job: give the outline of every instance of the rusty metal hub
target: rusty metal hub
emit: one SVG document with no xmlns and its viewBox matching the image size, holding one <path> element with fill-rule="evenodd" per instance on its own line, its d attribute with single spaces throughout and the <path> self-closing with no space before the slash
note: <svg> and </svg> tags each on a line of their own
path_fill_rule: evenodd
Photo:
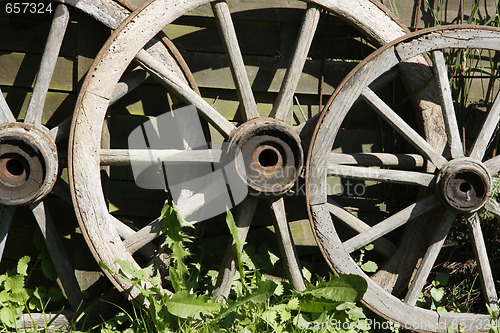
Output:
<svg viewBox="0 0 500 333">
<path fill-rule="evenodd" d="M 480 162 L 465 158 L 451 161 L 443 167 L 438 176 L 437 181 L 437 191 L 442 200 L 450 207 L 460 212 L 474 212 L 482 208 L 487 201 L 491 186 L 491 177 L 485 167 Z"/>
<path fill-rule="evenodd" d="M 52 139 L 44 131 L 27 124 L 19 123 L 11 123 L 0 126 L 0 203 L 7 205 L 17 205 L 28 204 L 37 201 L 49 193 L 53 186 L 57 177 L 58 163 L 57 151 L 56 146 Z"/>
<path fill-rule="evenodd" d="M 290 126 L 280 121 L 269 118 L 256 118 L 245 123 L 232 133 L 226 153 L 224 158 L 228 161 L 236 160 L 236 170 L 239 177 L 248 185 L 250 194 L 256 196 L 278 196 L 288 191 L 295 183 L 301 172 L 303 165 L 303 153 L 299 137 Z M 235 153 L 241 153 L 242 159 L 235 159 Z"/>
</svg>

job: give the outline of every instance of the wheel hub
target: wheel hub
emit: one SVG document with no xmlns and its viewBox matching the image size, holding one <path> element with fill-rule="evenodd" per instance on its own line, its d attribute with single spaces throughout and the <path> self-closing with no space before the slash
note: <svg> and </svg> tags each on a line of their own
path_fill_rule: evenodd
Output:
<svg viewBox="0 0 500 333">
<path fill-rule="evenodd" d="M 294 133 L 290 127 L 284 123 L 270 118 L 259 118 L 247 122 L 240 126 L 231 136 L 225 156 L 226 161 L 236 161 L 235 165 L 238 176 L 247 184 L 250 194 L 256 196 L 278 196 L 288 191 L 295 183 L 303 167 L 303 153 L 298 135 Z M 237 153 L 241 153 L 241 158 L 235 158 Z"/>
<path fill-rule="evenodd" d="M 0 203 L 6 205 L 20 205 L 32 203 L 40 199 L 50 192 L 56 180 L 58 167 L 57 149 L 55 144 L 51 138 L 43 131 L 28 124 L 16 123 L 11 123 L 0 126 Z"/>
<path fill-rule="evenodd" d="M 474 212 L 482 208 L 487 201 L 491 186 L 491 177 L 485 167 L 479 162 L 466 158 L 451 161 L 443 167 L 438 176 L 437 183 L 437 190 L 439 195 L 445 203 L 452 208 L 460 212 Z"/>
</svg>

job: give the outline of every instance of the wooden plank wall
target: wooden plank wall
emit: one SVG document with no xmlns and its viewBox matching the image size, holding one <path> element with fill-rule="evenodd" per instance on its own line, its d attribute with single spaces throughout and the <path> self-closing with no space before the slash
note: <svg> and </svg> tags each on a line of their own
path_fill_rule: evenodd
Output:
<svg viewBox="0 0 500 333">
<path fill-rule="evenodd" d="M 281 82 L 303 14 L 304 4 L 289 0 L 231 0 L 230 4 L 234 11 L 233 17 L 253 89 L 257 100 L 260 114 L 266 116 L 270 111 Z M 350 70 L 375 48 L 347 24 L 334 17 L 323 14 L 299 86 L 294 105 L 293 123 L 300 123 L 318 112 L 320 101 L 324 104 L 333 90 Z M 233 122 L 240 122 L 237 98 L 215 25 L 210 18 L 211 12 L 208 7 L 202 7 L 166 28 L 165 32 L 178 46 L 190 67 L 205 99 Z M 38 65 L 50 24 L 48 17 L 0 16 L 0 86 L 13 112 L 21 118 L 26 110 Z M 72 16 L 46 102 L 44 122 L 51 126 L 68 116 L 72 111 L 80 84 L 96 53 L 110 32 L 91 19 L 73 10 Z M 150 118 L 168 111 L 173 107 L 171 97 L 154 79 L 149 79 L 146 83 L 114 105 L 110 119 L 111 147 L 126 148 L 128 136 L 132 130 Z M 165 197 L 162 191 L 146 191 L 135 186 L 130 168 L 118 167 L 111 169 L 107 195 L 110 203 L 110 210 L 123 219 L 147 221 L 158 216 Z M 382 138 L 389 138 L 388 129 L 379 128 L 376 118 L 368 114 L 360 119 L 351 119 L 340 135 L 339 149 L 343 151 L 377 151 Z M 37 254 L 25 245 L 31 243 L 34 222 L 25 208 L 19 208 L 7 245 L 6 258 L 16 260 L 24 253 Z M 417 14 L 419 27 L 434 25 L 430 7 L 438 14 L 438 1 L 420 1 L 421 7 L 418 16 L 414 0 L 395 0 L 398 14 L 406 26 L 411 26 Z M 76 222 L 70 206 L 51 197 L 58 228 L 69 244 L 83 246 L 81 238 L 75 232 Z M 314 245 L 304 213 L 296 210 L 290 216 L 294 222 L 296 243 L 305 247 Z M 439 16 L 446 22 L 456 22 L 459 11 L 459 0 L 445 1 Z M 482 0 L 488 2 L 480 7 L 483 15 L 494 13 L 494 1 Z M 369 204 L 369 208 L 379 213 L 387 210 L 387 205 L 378 201 Z M 92 259 L 77 254 L 75 261 L 86 262 Z M 373 184 L 373 197 L 380 193 L 379 184 Z M 304 205 L 298 198 L 290 207 Z M 471 0 L 466 0 L 464 8 L 471 8 Z M 385 5 L 391 7 L 389 0 L 384 0 Z M 84 289 L 94 282 L 89 280 Z M 137 5 L 144 0 L 134 0 Z M 276 9 L 267 9 L 271 4 Z"/>
<path fill-rule="evenodd" d="M 0 87 L 13 113 L 19 120 L 23 119 L 28 105 L 37 71 L 51 24 L 51 15 L 32 16 L 26 15 L 6 16 L 4 11 L 0 11 L 0 29 L 2 36 L 0 43 Z M 43 123 L 50 128 L 68 117 L 72 114 L 79 88 L 88 69 L 99 49 L 110 34 L 109 30 L 77 11 L 72 10 L 70 23 L 67 30 L 44 107 Z M 85 289 L 94 283 L 97 277 L 95 273 L 88 274 L 89 271 L 94 271 L 98 269 L 87 247 L 78 231 L 76 218 L 71 204 L 51 195 L 47 199 L 56 225 L 75 265 L 79 277 L 89 275 L 91 279 L 81 278 L 82 287 Z M 38 232 L 34 218 L 28 208 L 22 206 L 17 208 L 8 238 L 4 255 L 0 267 L 0 272 L 15 263 L 22 255 L 30 255 L 33 263 L 40 252 L 35 248 L 34 239 Z M 37 274 L 32 283 L 40 282 L 41 274 Z M 67 172 L 65 166 L 62 172 L 63 178 L 67 180 Z M 59 153 L 63 156 L 67 154 L 64 147 Z M 49 281 L 45 281 L 41 284 L 47 285 Z"/>
</svg>

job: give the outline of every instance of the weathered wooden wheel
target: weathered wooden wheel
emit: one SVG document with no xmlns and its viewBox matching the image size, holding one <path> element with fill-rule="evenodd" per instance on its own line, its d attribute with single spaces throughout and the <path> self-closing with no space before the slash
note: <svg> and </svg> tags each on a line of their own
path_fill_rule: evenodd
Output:
<svg viewBox="0 0 500 333">
<path fill-rule="evenodd" d="M 67 5 L 73 6 L 94 18 L 109 28 L 115 29 L 136 6 L 123 0 L 95 1 L 80 0 L 76 1 L 63 1 L 55 7 L 55 3 L 51 4 L 54 11 L 54 16 L 29 104 L 25 115 L 16 119 L 14 114 L 19 114 L 20 110 L 10 108 L 4 95 L 0 92 L 0 220 L 0 260 L 3 253 L 14 214 L 17 208 L 23 206 L 31 210 L 45 238 L 48 250 L 72 309 L 80 308 L 83 297 L 72 266 L 55 227 L 45 197 L 50 194 L 55 194 L 71 203 L 68 184 L 61 178 L 62 169 L 66 167 L 66 154 L 67 140 L 71 123 L 71 112 L 67 115 L 67 119 L 54 126 L 44 126 L 45 122 L 54 111 L 44 108 L 46 97 L 70 18 L 70 10 Z M 161 33 L 156 38 L 157 43 L 150 50 L 158 59 L 163 66 L 175 67 L 181 80 L 193 82 L 192 77 L 177 51 Z M 122 89 L 115 92 L 114 99 L 119 99 L 145 79 L 147 75 L 142 75 L 139 68 L 133 80 L 121 82 Z M 37 319 L 33 313 L 33 320 Z M 32 320 L 28 319 L 26 325 Z"/>
<path fill-rule="evenodd" d="M 427 310 L 416 306 L 417 300 L 426 285 L 434 279 L 436 261 L 451 229 L 463 217 L 470 230 L 470 242 L 474 252 L 481 282 L 484 302 L 494 309 L 498 308 L 498 278 L 491 266 L 483 231 L 489 224 L 481 218 L 485 207 L 499 217 L 498 203 L 491 200 L 491 189 L 500 169 L 500 161 L 489 146 L 498 135 L 497 128 L 500 119 L 499 96 L 495 98 L 481 127 L 476 130 L 467 129 L 474 137 L 470 142 L 462 139 L 463 118 L 456 115 L 455 110 L 464 112 L 467 100 L 454 104 L 449 82 L 446 56 L 460 54 L 465 49 L 472 49 L 478 64 L 485 65 L 482 61 L 489 58 L 489 50 L 499 51 L 500 30 L 468 26 L 451 26 L 445 28 L 425 30 L 386 45 L 372 54 L 352 71 L 332 96 L 320 118 L 311 143 L 306 177 L 308 208 L 317 239 L 325 257 L 335 272 L 359 274 L 365 277 L 369 286 L 364 300 L 369 307 L 384 317 L 400 323 L 410 329 L 420 331 L 445 332 L 449 324 L 467 331 L 488 331 L 489 315 L 478 313 L 452 313 Z M 431 54 L 437 87 L 440 93 L 448 143 L 444 153 L 432 147 L 417 131 L 408 114 L 390 104 L 381 87 L 392 83 L 395 78 L 389 74 L 399 64 L 410 61 L 420 54 Z M 412 279 L 403 281 L 403 285 L 411 286 L 401 295 L 391 293 L 376 282 L 363 271 L 353 258 L 357 250 L 372 243 L 383 256 L 378 259 L 394 256 L 399 228 L 411 222 L 422 224 L 422 220 L 414 221 L 420 216 L 425 216 L 424 220 L 433 220 L 435 227 L 419 231 L 425 236 L 427 251 L 414 272 Z M 350 209 L 341 205 L 343 196 L 332 192 L 335 178 L 349 181 L 362 180 L 391 185 L 383 188 L 388 196 L 392 190 L 403 201 L 406 187 L 422 189 L 418 198 L 409 205 L 396 210 L 374 222 L 354 215 Z M 337 138 L 349 119 L 355 118 L 361 104 L 365 104 L 380 121 L 381 128 L 385 126 L 397 132 L 399 140 L 408 144 L 402 150 L 394 149 L 383 152 L 345 154 L 332 151 Z M 488 71 L 478 65 L 483 74 Z M 360 192 L 350 197 L 362 197 Z M 345 226 L 349 227 L 351 232 L 345 232 Z M 476 312 L 487 313 L 485 308 Z"/>
<path fill-rule="evenodd" d="M 164 165 L 170 163 L 192 163 L 192 155 L 189 150 L 198 147 L 188 142 L 183 151 L 165 149 L 160 151 L 101 149 L 101 133 L 113 90 L 131 60 L 135 57 L 149 71 L 159 78 L 164 86 L 188 104 L 194 105 L 202 118 L 231 145 L 250 152 L 243 158 L 247 164 L 259 160 L 262 168 L 254 174 L 243 179 L 252 194 L 240 204 L 235 221 L 244 230 L 239 236 L 245 238 L 259 200 L 266 202 L 271 209 L 283 256 L 288 266 L 288 275 L 293 286 L 302 290 L 304 286 L 288 228 L 283 196 L 294 184 L 301 173 L 304 156 L 301 139 L 298 133 L 305 134 L 314 121 L 294 127 L 286 123 L 293 97 L 318 21 L 321 10 L 340 16 L 369 36 L 378 44 L 383 44 L 408 32 L 374 2 L 365 1 L 353 2 L 305 1 L 307 6 L 294 53 L 272 111 L 268 117 L 261 117 L 244 64 L 228 5 L 225 1 L 192 0 L 156 0 L 148 3 L 129 17 L 128 23 L 117 29 L 100 53 L 88 75 L 81 92 L 75 113 L 70 140 L 70 175 L 72 194 L 78 219 L 96 258 L 115 270 L 119 268 L 115 263 L 115 259 L 128 260 L 140 267 L 155 250 L 150 245 L 156 239 L 161 228 L 159 221 L 155 220 L 138 231 L 126 234 L 121 231 L 118 219 L 109 212 L 102 188 L 95 186 L 101 182 L 100 167 L 110 165 L 130 165 L 132 161 L 160 161 Z M 243 122 L 237 126 L 226 119 L 213 107 L 184 83 L 180 82 L 175 73 L 158 67 L 153 58 L 140 49 L 159 31 L 186 13 L 206 4 L 211 5 L 212 15 L 220 31 L 240 103 Z M 228 295 L 234 271 L 234 256 L 230 250 L 226 253 L 214 295 Z M 192 194 L 182 202 L 176 202 L 181 214 L 191 215 L 190 207 L 200 207 L 205 199 Z M 139 295 L 128 283 L 114 276 L 108 275 L 116 287 L 133 298 Z M 205 149 L 196 150 L 208 162 L 218 163 L 221 150 Z M 285 176 L 272 170 L 284 159 L 292 171 Z M 265 132 L 269 141 L 259 142 L 258 138 Z M 139 259 L 136 253 L 142 249 L 144 258 Z M 265 156 L 272 156 L 264 161 L 259 159 Z M 259 197 L 256 192 L 266 195 Z M 284 152 L 289 152 L 286 158 Z"/>
</svg>

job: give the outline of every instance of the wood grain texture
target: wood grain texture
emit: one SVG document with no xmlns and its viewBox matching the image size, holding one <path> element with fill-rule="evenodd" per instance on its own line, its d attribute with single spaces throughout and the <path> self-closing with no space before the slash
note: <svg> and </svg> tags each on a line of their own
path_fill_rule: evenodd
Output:
<svg viewBox="0 0 500 333">
<path fill-rule="evenodd" d="M 74 271 L 64 248 L 62 244 L 47 207 L 44 201 L 43 201 L 30 205 L 30 206 L 40 229 L 45 239 L 49 253 L 53 262 L 59 278 L 72 309 L 77 310 L 81 305 L 84 299 L 81 290 L 74 274 Z"/>
<path fill-rule="evenodd" d="M 435 73 L 441 99 L 441 104 L 443 112 L 443 117 L 445 121 L 445 128 L 452 158 L 464 157 L 463 149 L 456 117 L 455 110 L 453 104 L 452 96 L 449 79 L 447 74 L 448 70 L 445 61 L 443 53 L 440 51 L 435 51 L 432 53 L 433 63 L 433 68 Z"/>
<path fill-rule="evenodd" d="M 309 5 L 306 10 L 296 43 L 294 52 L 292 56 L 284 78 L 278 95 L 270 115 L 272 117 L 285 122 L 287 121 L 287 117 L 293 103 L 293 97 L 299 82 L 299 80 L 305 64 L 307 55 L 311 46 L 314 35 L 317 28 L 320 16 L 320 9 L 314 5 Z"/>
<path fill-rule="evenodd" d="M 1 88 L 0 91 L 0 121 L 1 123 L 12 122 L 16 121 L 5 99 L 5 98 L 2 93 Z"/>
<path fill-rule="evenodd" d="M 371 226 L 367 224 L 344 209 L 332 199 L 328 198 L 327 206 L 334 219 L 340 221 L 344 223 L 359 233 L 361 233 L 371 228 Z M 376 251 L 389 258 L 397 249 L 394 243 L 383 237 L 381 237 L 373 242 L 375 247 L 375 251 Z"/>
<path fill-rule="evenodd" d="M 366 102 L 376 110 L 395 130 L 409 141 L 417 149 L 431 161 L 436 167 L 440 168 L 448 161 L 442 156 L 419 134 L 409 125 L 393 110 L 369 88 L 367 88 L 361 93 Z"/>
<path fill-rule="evenodd" d="M 290 232 L 288 225 L 284 203 L 283 198 L 279 198 L 279 199 L 271 201 L 271 209 L 273 213 L 275 231 L 280 249 L 282 259 L 284 262 L 288 277 L 293 288 L 299 291 L 304 291 L 306 288 L 302 275 L 301 268 L 293 241 Z"/>
<path fill-rule="evenodd" d="M 425 160 L 422 155 L 414 154 L 402 154 L 380 153 L 337 153 L 331 152 L 329 158 L 328 165 L 348 165 L 371 166 L 380 166 L 395 167 L 403 169 L 412 169 L 423 168 Z"/>
<path fill-rule="evenodd" d="M 332 268 L 337 272 L 342 272 L 346 274 L 355 274 L 364 277 L 368 284 L 368 288 L 364 296 L 364 301 L 371 309 L 375 309 L 382 313 L 391 314 L 391 319 L 405 324 L 407 329 L 420 329 L 423 327 L 430 331 L 438 331 L 438 322 L 440 315 L 436 312 L 426 310 L 422 308 L 408 306 L 404 304 L 397 298 L 387 293 L 378 285 L 372 281 L 350 257 L 344 249 L 341 242 L 336 233 L 335 228 L 326 204 L 321 204 L 310 206 L 310 212 L 314 222 L 313 227 L 317 238 L 322 241 L 318 244 Z"/>
<path fill-rule="evenodd" d="M 419 172 L 395 170 L 387 169 L 369 168 L 356 166 L 334 165 L 329 164 L 327 174 L 329 176 L 354 179 L 367 180 L 373 180 L 382 182 L 395 183 L 428 187 L 434 187 L 435 175 Z"/>
<path fill-rule="evenodd" d="M 432 195 L 411 205 L 372 227 L 369 230 L 365 231 L 343 243 L 343 248 L 349 253 L 350 253 L 368 244 L 395 229 L 407 223 L 421 215 L 435 208 L 441 204 L 435 195 Z"/>
<path fill-rule="evenodd" d="M 438 227 L 433 237 L 430 241 L 429 246 L 417 270 L 405 297 L 404 302 L 411 306 L 415 305 L 425 285 L 439 253 L 445 241 L 451 227 L 455 220 L 457 213 L 451 210 L 447 210 L 442 218 Z"/>
<path fill-rule="evenodd" d="M 233 78 L 241 105 L 242 118 L 246 121 L 258 117 L 259 115 L 248 76 L 246 72 L 242 54 L 239 45 L 227 2 L 222 0 L 218 0 L 211 3 L 214 14 L 221 36 L 222 41 L 228 57 Z"/>
<path fill-rule="evenodd" d="M 224 256 L 220 265 L 219 272 L 215 286 L 212 295 L 218 297 L 222 296 L 227 298 L 229 295 L 236 271 L 236 249 L 234 240 L 231 240 L 228 244 L 225 251 Z M 235 215 L 234 221 L 238 229 L 238 241 L 245 242 L 257 207 L 258 199 L 251 197 L 247 197 L 240 205 Z"/>
<path fill-rule="evenodd" d="M 157 163 L 178 164 L 189 163 L 193 164 L 204 163 L 219 163 L 222 152 L 220 149 L 201 150 L 161 149 L 101 149 L 100 156 L 101 165 L 130 165 L 131 163 L 146 164 Z"/>
<path fill-rule="evenodd" d="M 47 42 L 41 61 L 30 102 L 26 113 L 25 122 L 34 125 L 36 128 L 41 126 L 43 108 L 49 87 L 66 30 L 69 20 L 69 9 L 64 5 L 62 4 L 57 6 Z"/>
<path fill-rule="evenodd" d="M 483 294 L 487 302 L 494 312 L 498 309 L 498 296 L 495 285 L 495 279 L 494 279 L 488 253 L 486 247 L 484 236 L 480 224 L 480 219 L 478 213 L 474 213 L 467 217 L 467 221 L 470 229 L 470 233 L 474 246 L 474 252 L 476 256 L 477 263 L 479 267 L 481 280 L 483 289 Z"/>
</svg>

